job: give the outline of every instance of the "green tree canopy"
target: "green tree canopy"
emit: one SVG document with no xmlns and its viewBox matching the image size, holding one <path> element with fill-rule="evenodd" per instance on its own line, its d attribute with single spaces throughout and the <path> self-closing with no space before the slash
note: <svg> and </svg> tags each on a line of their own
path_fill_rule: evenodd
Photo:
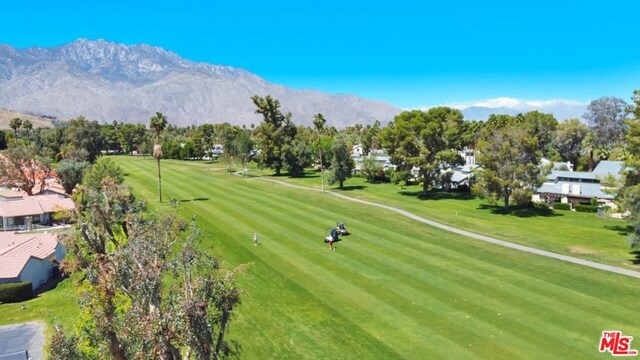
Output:
<svg viewBox="0 0 640 360">
<path fill-rule="evenodd" d="M 260 166 L 267 167 L 273 169 L 276 175 L 280 174 L 284 164 L 283 150 L 292 149 L 289 145 L 295 137 L 297 131 L 295 126 L 290 120 L 291 116 L 290 112 L 285 115 L 280 111 L 280 102 L 269 95 L 262 97 L 256 95 L 251 98 L 256 107 L 255 113 L 263 115 L 263 122 L 256 130 L 257 143 L 260 150 Z"/>
<path fill-rule="evenodd" d="M 124 181 L 124 172 L 120 166 L 116 164 L 113 160 L 107 157 L 102 157 L 97 160 L 84 175 L 82 182 L 82 184 L 91 189 L 100 189 L 104 180 L 108 179 L 117 184 L 122 184 Z"/>
<path fill-rule="evenodd" d="M 82 358 L 131 359 L 216 359 L 239 355 L 239 346 L 225 338 L 234 310 L 240 301 L 240 292 L 236 285 L 235 274 L 236 270 L 225 266 L 223 262 L 200 251 L 195 244 L 203 238 L 194 223 L 190 225 L 179 219 L 175 207 L 163 213 L 145 213 L 126 187 L 116 185 L 112 182 L 104 182 L 100 189 L 87 191 L 77 222 L 77 231 L 64 240 L 70 255 L 64 269 L 85 274 L 76 280 L 82 289 L 81 305 L 82 313 L 77 335 L 66 336 L 60 327 L 51 344 L 52 353 Z"/>
<path fill-rule="evenodd" d="M 101 153 L 104 145 L 104 138 L 103 138 L 100 130 L 100 126 L 97 121 L 90 121 L 81 116 L 70 120 L 68 125 L 65 130 L 66 142 L 74 147 L 74 149 L 83 150 L 87 152 L 87 160 L 92 163 L 94 162 Z"/>
<path fill-rule="evenodd" d="M 401 170 L 409 170 L 414 166 L 419 168 L 423 181 L 423 193 L 426 193 L 429 187 L 435 185 L 442 168 L 464 163 L 457 151 L 461 149 L 463 141 L 461 127 L 463 115 L 459 110 L 443 107 L 430 108 L 427 112 L 418 110 L 406 111 L 398 115 L 387 127 L 382 130 L 381 136 L 382 146 L 387 149 L 392 157 L 392 161 Z"/>
<path fill-rule="evenodd" d="M 588 127 L 578 119 L 569 119 L 559 124 L 554 136 L 552 143 L 552 147 L 558 152 L 564 161 L 569 161 L 576 167 L 578 166 L 579 160 L 583 150 L 583 145 L 586 138 L 589 133 Z"/>
<path fill-rule="evenodd" d="M 10 120 L 10 125 L 9 123 L 10 128 L 14 130 L 15 139 L 17 142 L 18 136 L 18 128 L 19 130 L 22 126 L 22 119 L 18 118 L 14 118 Z"/>
<path fill-rule="evenodd" d="M 630 222 L 634 229 L 630 236 L 630 244 L 633 249 L 640 249 L 640 90 L 635 90 L 632 99 L 633 103 L 628 109 L 634 118 L 627 121 L 628 131 L 626 135 L 626 147 L 629 153 L 629 158 L 624 162 L 628 169 L 626 172 L 624 185 L 620 192 L 619 197 L 624 209 L 630 213 Z"/>
<path fill-rule="evenodd" d="M 149 128 L 154 132 L 156 144 L 160 144 L 160 135 L 162 131 L 166 128 L 168 123 L 167 118 L 164 114 L 160 112 L 156 112 L 156 114 L 150 118 Z"/>
<path fill-rule="evenodd" d="M 333 142 L 331 151 L 333 155 L 331 162 L 329 180 L 328 178 L 329 184 L 339 183 L 339 188 L 343 188 L 344 181 L 352 176 L 354 165 L 353 160 L 351 157 L 350 151 L 346 143 L 343 139 L 339 138 Z"/>
<path fill-rule="evenodd" d="M 62 160 L 58 165 L 56 169 L 56 174 L 57 174 L 64 189 L 67 194 L 71 194 L 76 185 L 81 182 L 87 169 L 89 164 L 85 162 L 72 160 Z"/>
<path fill-rule="evenodd" d="M 477 183 L 474 187 L 474 192 L 481 197 L 486 196 L 493 200 L 498 199 L 504 200 L 505 211 L 509 209 L 512 194 L 520 193 L 520 198 L 526 198 L 526 195 L 541 184 L 540 171 L 538 165 L 541 155 L 536 137 L 531 135 L 524 127 L 515 124 L 497 128 L 487 134 L 479 141 L 477 151 L 477 162 L 482 166 L 482 170 L 478 171 Z"/>
<path fill-rule="evenodd" d="M 583 116 L 593 133 L 593 146 L 597 149 L 611 149 L 620 143 L 624 141 L 625 132 L 627 127 L 625 121 L 628 111 L 628 107 L 625 101 L 616 97 L 602 97 L 598 99 L 591 101 L 587 108 L 586 112 Z"/>
</svg>

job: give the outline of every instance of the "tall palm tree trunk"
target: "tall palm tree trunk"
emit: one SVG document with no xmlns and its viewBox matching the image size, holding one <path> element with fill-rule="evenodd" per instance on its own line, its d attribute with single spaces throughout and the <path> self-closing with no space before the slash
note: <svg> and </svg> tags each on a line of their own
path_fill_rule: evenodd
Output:
<svg viewBox="0 0 640 360">
<path fill-rule="evenodd" d="M 161 173 L 160 162 L 160 158 L 157 158 L 158 179 L 159 200 L 162 204 L 162 198 L 161 181 Z"/>
</svg>

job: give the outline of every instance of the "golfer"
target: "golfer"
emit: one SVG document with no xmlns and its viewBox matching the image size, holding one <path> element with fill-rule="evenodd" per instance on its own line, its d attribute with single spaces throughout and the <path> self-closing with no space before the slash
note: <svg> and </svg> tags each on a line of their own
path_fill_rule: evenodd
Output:
<svg viewBox="0 0 640 360">
<path fill-rule="evenodd" d="M 259 240 L 258 235 L 257 233 L 254 233 L 253 237 L 253 241 L 254 245 L 258 245 Z"/>
</svg>

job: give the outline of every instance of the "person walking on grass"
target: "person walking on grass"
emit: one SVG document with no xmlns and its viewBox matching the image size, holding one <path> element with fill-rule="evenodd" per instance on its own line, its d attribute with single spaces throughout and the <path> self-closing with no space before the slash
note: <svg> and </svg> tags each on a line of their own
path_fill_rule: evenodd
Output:
<svg viewBox="0 0 640 360">
<path fill-rule="evenodd" d="M 258 245 L 259 244 L 259 240 L 258 235 L 257 233 L 254 233 L 253 238 L 253 243 L 254 245 Z"/>
</svg>

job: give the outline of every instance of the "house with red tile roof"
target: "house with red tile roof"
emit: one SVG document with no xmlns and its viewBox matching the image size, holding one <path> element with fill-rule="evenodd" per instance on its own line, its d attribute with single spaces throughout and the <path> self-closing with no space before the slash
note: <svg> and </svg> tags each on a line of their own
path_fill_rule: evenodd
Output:
<svg viewBox="0 0 640 360">
<path fill-rule="evenodd" d="M 65 256 L 64 246 L 58 240 L 58 234 L 52 234 L 43 233 L 35 234 L 23 234 L 4 232 L 0 234 L 0 283 L 5 283 L 25 281 L 31 281 L 33 290 L 44 284 L 52 277 L 54 270 Z"/>
</svg>

